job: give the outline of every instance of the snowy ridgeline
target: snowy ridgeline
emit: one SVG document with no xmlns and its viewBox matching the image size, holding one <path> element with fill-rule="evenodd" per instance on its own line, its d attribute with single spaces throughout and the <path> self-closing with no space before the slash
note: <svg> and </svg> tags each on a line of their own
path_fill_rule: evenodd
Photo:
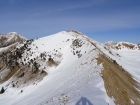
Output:
<svg viewBox="0 0 140 105">
<path fill-rule="evenodd" d="M 44 77 L 42 81 L 38 82 L 35 82 L 33 86 L 32 83 L 28 86 L 18 88 L 14 88 L 10 85 L 6 86 L 8 83 L 12 81 L 12 78 L 10 79 L 6 82 L 0 85 L 4 86 L 6 89 L 4 94 L 0 95 L 0 104 L 15 105 L 29 105 L 33 104 L 37 105 L 44 104 L 51 105 L 66 104 L 72 105 L 74 104 L 79 105 L 82 103 L 89 103 L 89 105 L 98 104 L 106 104 L 110 103 L 111 98 L 110 100 L 107 95 L 104 88 L 104 84 L 102 79 L 99 74 L 102 68 L 102 65 L 97 65 L 97 61 L 96 59 L 99 53 L 95 46 L 92 45 L 91 42 L 87 41 L 88 38 L 80 33 L 72 32 L 74 31 L 68 31 L 70 32 L 62 31 L 64 32 L 57 33 L 57 34 L 46 37 L 28 41 L 23 42 L 23 45 L 22 43 L 17 46 L 16 49 L 20 49 L 21 47 L 26 46 L 27 47 L 22 54 L 22 55 L 21 59 L 17 59 L 19 64 L 28 65 L 29 62 L 33 60 L 37 63 L 40 64 L 39 69 L 40 70 L 44 70 L 48 75 Z M 47 63 L 48 62 L 50 58 L 58 64 L 56 65 L 49 66 Z M 31 63 L 30 66 L 34 66 Z"/>
<path fill-rule="evenodd" d="M 103 80 L 100 73 L 103 68 L 102 64 L 97 64 L 97 59 L 99 54 L 104 54 L 114 60 L 129 72 L 138 80 L 140 79 L 138 73 L 140 73 L 138 70 L 140 61 L 139 57 L 140 57 L 140 50 L 135 50 L 130 53 L 127 49 L 127 56 L 125 50 L 115 50 L 105 45 L 99 43 L 78 32 L 73 30 L 74 31 L 63 31 L 56 34 L 41 38 L 32 40 L 28 40 L 21 43 L 17 44 L 15 49 L 13 49 L 13 52 L 21 52 L 21 57 L 18 57 L 16 61 L 19 65 L 27 66 L 33 69 L 29 69 L 25 72 L 23 68 L 24 75 L 19 81 L 23 80 L 27 80 L 26 72 L 33 72 L 33 70 L 40 70 L 34 73 L 41 73 L 43 70 L 47 75 L 40 79 L 43 79 L 37 82 L 37 80 L 40 75 L 32 79 L 32 81 L 28 80 L 28 84 L 24 85 L 22 84 L 18 87 L 12 87 L 11 81 L 19 79 L 20 78 L 15 78 L 17 74 L 4 83 L 0 84 L 0 87 L 4 87 L 6 89 L 4 94 L 0 94 L 0 105 L 87 105 L 114 105 L 114 97 L 109 98 L 107 94 L 105 89 Z M 136 61 L 134 57 L 130 58 L 130 54 L 138 58 Z M 1 51 L 8 49 L 8 47 L 2 48 L 0 50 Z M 131 63 L 135 66 L 130 67 L 129 63 Z M 14 57 L 17 53 L 13 53 Z M 33 66 L 37 64 L 39 66 Z M 4 70 L 3 73 L 4 75 Z M 23 82 L 18 82 L 21 83 Z M 22 47 L 22 51 L 21 50 Z"/>
</svg>

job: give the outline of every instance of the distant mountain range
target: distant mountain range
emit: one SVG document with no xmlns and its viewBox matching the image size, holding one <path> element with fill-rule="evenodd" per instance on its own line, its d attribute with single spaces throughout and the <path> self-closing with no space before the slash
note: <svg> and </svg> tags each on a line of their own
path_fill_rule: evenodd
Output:
<svg viewBox="0 0 140 105">
<path fill-rule="evenodd" d="M 100 43 L 75 30 L 71 30 L 67 31 L 64 31 L 48 36 L 41 38 L 33 39 L 29 40 L 14 31 L 5 35 L 0 35 L 0 105 L 139 105 L 140 103 L 140 46 L 132 43 L 126 42 L 114 42 L 110 41 L 105 43 Z"/>
<path fill-rule="evenodd" d="M 133 50 L 140 50 L 140 46 L 137 44 L 135 44 L 127 42 L 114 42 L 110 41 L 105 43 L 106 46 L 116 50 L 126 50 L 124 49 Z"/>
</svg>

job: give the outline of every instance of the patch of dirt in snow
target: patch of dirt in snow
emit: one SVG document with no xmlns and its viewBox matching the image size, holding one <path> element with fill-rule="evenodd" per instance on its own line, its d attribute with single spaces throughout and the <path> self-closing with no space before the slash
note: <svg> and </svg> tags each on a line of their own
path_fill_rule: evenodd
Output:
<svg viewBox="0 0 140 105">
<path fill-rule="evenodd" d="M 103 63 L 103 69 L 101 73 L 101 75 L 104 81 L 104 86 L 105 84 L 106 91 L 109 97 L 114 97 L 114 101 L 116 105 L 130 105 L 132 104 L 131 99 L 134 101 L 133 105 L 140 105 L 140 92 L 136 90 L 135 86 L 136 87 L 139 88 L 139 83 L 136 82 L 132 77 L 132 76 L 116 63 L 112 60 L 111 60 L 104 55 L 99 55 L 98 59 L 97 59 L 99 64 L 102 63 Z"/>
</svg>

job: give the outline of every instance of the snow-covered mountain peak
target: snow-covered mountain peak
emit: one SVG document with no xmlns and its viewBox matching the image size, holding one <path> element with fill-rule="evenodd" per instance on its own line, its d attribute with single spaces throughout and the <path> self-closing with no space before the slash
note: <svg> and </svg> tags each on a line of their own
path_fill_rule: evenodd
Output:
<svg viewBox="0 0 140 105">
<path fill-rule="evenodd" d="M 19 33 L 16 32 L 10 32 L 6 34 L 12 35 L 13 34 L 14 35 Z"/>
<path fill-rule="evenodd" d="M 11 32 L 4 35 L 2 33 L 0 36 L 0 47 L 5 47 L 9 45 L 13 44 L 17 42 L 22 42 L 27 40 L 27 39 L 16 32 Z"/>
<path fill-rule="evenodd" d="M 16 38 L 14 39 L 20 38 L 26 40 L 28 39 L 24 37 L 23 36 L 16 32 L 10 32 L 6 34 L 9 38 L 9 36 Z"/>
<path fill-rule="evenodd" d="M 37 39 L 32 41 L 31 45 L 28 46 L 32 46 L 32 50 L 34 47 L 35 46 L 39 48 L 35 50 L 38 50 L 33 52 L 35 52 L 39 51 L 39 53 L 45 52 L 48 51 L 53 51 L 54 49 L 63 54 L 66 52 L 71 51 L 73 54 L 72 50 L 77 50 L 75 49 L 79 50 L 83 49 L 83 51 L 81 51 L 81 53 L 85 51 L 86 50 L 88 50 L 83 48 L 85 47 L 86 49 L 85 45 L 86 47 L 88 43 L 89 43 L 85 37 L 78 35 L 77 37 L 77 33 L 70 32 L 64 31 L 57 33 L 52 35 L 40 38 Z"/>
<path fill-rule="evenodd" d="M 82 33 L 76 30 L 69 30 L 66 32 L 70 32 L 75 34 L 84 35 Z"/>
</svg>

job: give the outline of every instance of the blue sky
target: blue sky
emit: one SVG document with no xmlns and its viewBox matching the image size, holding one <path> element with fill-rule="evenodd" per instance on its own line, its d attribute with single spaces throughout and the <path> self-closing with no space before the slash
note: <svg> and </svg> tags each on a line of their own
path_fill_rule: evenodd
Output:
<svg viewBox="0 0 140 105">
<path fill-rule="evenodd" d="M 0 0 L 0 33 L 6 34 L 4 33 L 6 33 L 15 31 L 28 38 L 28 39 L 41 37 L 56 33 L 62 31 L 74 29 L 79 31 L 96 40 L 100 42 L 105 42 L 110 40 L 115 41 L 125 41 L 135 43 L 139 43 L 140 41 L 140 0 Z"/>
</svg>

